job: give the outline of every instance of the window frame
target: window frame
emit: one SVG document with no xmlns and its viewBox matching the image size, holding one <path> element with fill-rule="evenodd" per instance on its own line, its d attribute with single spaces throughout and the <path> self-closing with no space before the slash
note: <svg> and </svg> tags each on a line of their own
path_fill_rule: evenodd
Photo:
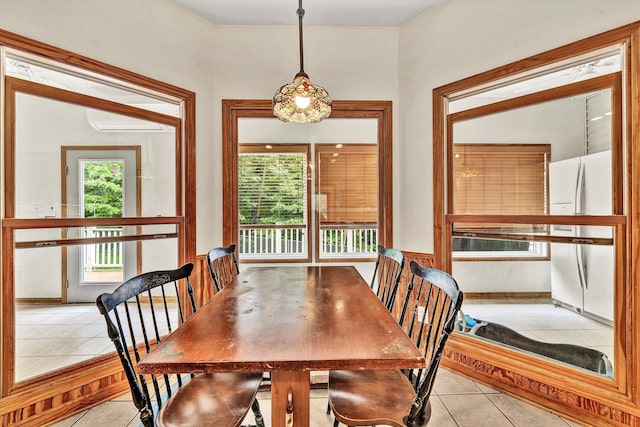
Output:
<svg viewBox="0 0 640 427">
<path fill-rule="evenodd" d="M 266 144 L 254 143 L 239 143 L 238 148 L 238 154 L 247 153 L 258 154 L 279 153 L 283 154 L 288 153 L 302 153 L 306 154 L 306 160 L 304 178 L 307 182 L 306 186 L 307 188 L 305 196 L 305 216 L 306 220 L 305 227 L 306 239 L 305 257 L 296 257 L 278 256 L 275 258 L 266 258 L 257 256 L 253 257 L 245 257 L 244 260 L 252 262 L 281 262 L 285 261 L 292 262 L 309 261 L 311 258 L 311 208 L 311 199 L 310 176 L 309 166 L 311 153 L 310 152 L 310 144 L 278 144 L 272 143 L 267 145 L 272 148 L 267 148 Z M 238 253 L 240 253 L 240 238 L 238 238 Z"/>
<path fill-rule="evenodd" d="M 392 101 L 347 101 L 333 100 L 331 116 L 327 120 L 334 118 L 352 118 L 356 119 L 371 118 L 377 120 L 378 167 L 378 174 L 379 178 L 378 189 L 379 208 L 378 213 L 378 243 L 387 246 L 393 246 L 393 214 L 392 204 L 393 200 L 392 149 Z M 269 118 L 277 120 L 272 111 L 272 100 L 238 100 L 222 99 L 222 162 L 223 184 L 223 246 L 236 242 L 238 238 L 237 185 L 238 161 L 238 118 Z M 361 259 L 341 259 L 342 262 L 355 261 L 369 261 Z"/>
<path fill-rule="evenodd" d="M 320 211 L 316 203 L 315 216 L 315 251 L 317 260 L 323 262 L 328 262 L 332 261 L 339 262 L 346 259 L 353 260 L 371 259 L 377 255 L 375 250 L 368 255 L 354 256 L 351 253 L 344 256 L 327 256 L 323 257 L 321 253 L 321 228 Z M 336 150 L 336 144 L 326 143 L 320 143 L 314 145 L 315 165 L 315 177 L 314 196 L 316 197 L 320 195 L 321 176 L 320 172 L 321 168 L 320 163 L 321 155 Z M 355 153 L 370 154 L 371 149 L 375 144 L 344 143 L 339 150 L 344 151 L 350 150 Z M 376 221 L 376 230 L 379 230 L 379 223 Z M 377 204 L 375 209 L 379 209 L 379 204 Z M 377 158 L 378 164 L 381 160 Z"/>
<path fill-rule="evenodd" d="M 3 250 L 11 255 L 15 244 L 14 231 L 25 229 L 60 228 L 93 225 L 124 225 L 128 226 L 170 224 L 175 226 L 175 236 L 163 236 L 167 238 L 177 238 L 179 247 L 178 254 L 179 262 L 195 259 L 196 245 L 196 206 L 195 93 L 172 85 L 30 39 L 0 29 L 0 57 L 4 61 L 7 54 L 33 58 L 60 69 L 75 69 L 107 80 L 111 79 L 122 83 L 124 87 L 175 101 L 180 107 L 180 117 L 167 116 L 149 111 L 145 111 L 110 101 L 6 76 L 2 71 L 4 121 L 3 134 L 3 176 L 5 188 L 2 213 L 2 230 Z M 176 215 L 171 217 L 142 217 L 117 219 L 39 218 L 15 218 L 15 166 L 13 142 L 15 128 L 12 114 L 16 92 L 26 92 L 47 97 L 65 93 L 63 97 L 73 102 L 87 103 L 101 109 L 138 118 L 169 122 L 176 127 Z M 54 417 L 65 409 L 54 402 L 64 395 L 83 395 L 78 390 L 85 390 L 88 384 L 98 381 L 117 386 L 103 393 L 102 398 L 127 383 L 112 376 L 110 365 L 118 362 L 115 353 L 98 357 L 90 363 L 74 364 L 25 381 L 15 382 L 13 360 L 15 342 L 15 316 L 13 255 L 3 257 L 2 266 L 4 303 L 2 310 L 3 335 L 2 340 L 2 388 L 0 392 L 3 397 L 25 393 L 29 394 L 31 401 L 37 404 L 54 401 L 53 406 L 45 404 L 45 417 Z M 22 413 L 24 409 L 20 403 L 6 407 L 9 412 Z M 95 398 L 96 393 L 85 393 L 85 400 Z M 60 391 L 52 398 L 52 386 Z M 156 238 L 151 236 L 139 236 L 140 240 Z"/>
<path fill-rule="evenodd" d="M 629 78 L 637 72 L 638 58 L 637 37 L 640 26 L 635 23 L 496 68 L 434 89 L 433 93 L 434 227 L 434 265 L 449 272 L 452 268 L 449 239 L 454 221 L 469 222 L 468 218 L 454 216 L 448 213 L 448 171 L 450 155 L 449 140 L 452 129 L 447 110 L 449 102 L 466 93 L 511 79 L 530 76 L 563 63 L 570 63 L 581 57 L 591 57 L 597 53 L 619 48 L 625 64 L 614 86 L 616 90 L 616 112 L 612 117 L 613 138 L 618 142 L 626 140 L 626 144 L 617 144 L 612 152 L 614 165 L 624 165 L 625 169 L 613 176 L 613 215 L 605 221 L 616 226 L 615 236 L 620 242 L 616 254 L 615 322 L 615 381 L 605 380 L 541 359 L 456 333 L 451 335 L 443 362 L 453 369 L 460 370 L 500 388 L 508 388 L 517 395 L 529 398 L 533 396 L 524 384 L 534 384 L 541 392 L 533 399 L 543 406 L 554 407 L 562 413 L 577 414 L 595 423 L 605 423 L 624 418 L 628 419 L 637 400 L 629 397 L 637 382 L 632 359 L 628 357 L 628 351 L 638 347 L 635 335 L 628 333 L 637 322 L 638 300 L 628 297 L 633 293 L 632 286 L 638 275 L 630 266 L 635 253 L 630 238 L 638 232 L 638 226 L 631 220 L 637 213 L 638 191 L 634 191 L 634 183 L 640 182 L 637 168 L 631 166 L 640 159 L 637 148 L 632 143 L 639 117 L 631 102 L 632 94 L 638 94 L 637 80 Z M 527 223 L 575 225 L 577 219 L 572 216 L 530 216 L 512 221 Z M 581 225 L 602 225 L 603 218 L 597 216 L 589 219 L 584 217 Z M 505 219 L 485 217 L 486 222 L 506 221 Z"/>
</svg>

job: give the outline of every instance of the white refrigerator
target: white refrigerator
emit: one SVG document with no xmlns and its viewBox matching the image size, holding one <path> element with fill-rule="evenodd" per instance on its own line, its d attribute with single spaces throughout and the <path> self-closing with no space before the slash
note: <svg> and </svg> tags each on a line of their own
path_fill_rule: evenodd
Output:
<svg viewBox="0 0 640 427">
<path fill-rule="evenodd" d="M 608 323 L 613 322 L 614 292 L 614 246 L 587 244 L 551 243 L 551 293 L 554 303 Z M 611 150 L 550 163 L 549 176 L 550 214 L 555 215 L 612 215 L 612 181 Z M 564 226 L 556 225 L 551 229 L 553 235 L 581 238 L 600 237 L 611 238 L 613 232 L 611 227 Z"/>
</svg>

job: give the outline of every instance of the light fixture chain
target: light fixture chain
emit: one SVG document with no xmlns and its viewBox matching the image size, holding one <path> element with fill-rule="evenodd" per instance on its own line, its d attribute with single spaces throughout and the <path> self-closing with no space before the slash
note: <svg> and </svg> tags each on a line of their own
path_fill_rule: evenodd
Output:
<svg viewBox="0 0 640 427">
<path fill-rule="evenodd" d="M 303 29 L 302 22 L 305 12 L 302 6 L 302 0 L 299 0 L 299 7 L 297 10 L 299 21 L 299 46 L 300 68 L 300 72 L 304 74 L 304 65 L 303 42 Z"/>
<path fill-rule="evenodd" d="M 303 32 L 303 27 L 302 22 L 305 12 L 302 6 L 302 0 L 299 0 L 299 5 L 297 12 L 299 23 L 299 48 L 300 70 L 294 77 L 292 82 L 281 86 L 274 95 L 273 100 L 273 112 L 276 117 L 284 122 L 307 123 L 316 123 L 330 116 L 331 112 L 332 101 L 328 93 L 322 86 L 312 83 L 309 77 L 304 71 Z"/>
</svg>

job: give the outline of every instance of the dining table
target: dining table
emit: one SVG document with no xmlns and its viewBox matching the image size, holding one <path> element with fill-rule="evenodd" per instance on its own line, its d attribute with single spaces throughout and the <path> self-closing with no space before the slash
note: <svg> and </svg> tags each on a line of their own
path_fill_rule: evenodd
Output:
<svg viewBox="0 0 640 427">
<path fill-rule="evenodd" d="M 271 372 L 271 420 L 274 427 L 309 427 L 310 372 L 315 371 L 340 370 L 403 369 L 425 367 L 425 360 L 410 338 L 406 335 L 354 266 L 329 265 L 323 266 L 280 266 L 252 267 L 243 270 L 233 281 L 214 296 L 137 364 L 138 373 L 147 374 L 230 372 Z"/>
</svg>

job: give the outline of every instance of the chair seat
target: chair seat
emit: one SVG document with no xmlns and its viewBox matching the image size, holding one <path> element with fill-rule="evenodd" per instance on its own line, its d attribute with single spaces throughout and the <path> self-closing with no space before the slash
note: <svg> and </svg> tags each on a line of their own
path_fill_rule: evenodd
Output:
<svg viewBox="0 0 640 427">
<path fill-rule="evenodd" d="M 262 378 L 262 373 L 217 373 L 213 374 L 203 374 L 196 376 L 184 385 L 162 406 L 157 419 L 157 425 L 161 427 L 197 427 L 204 427 L 208 426 L 225 427 L 239 426 L 252 403 Z"/>
<path fill-rule="evenodd" d="M 405 375 L 400 370 L 365 370 L 361 371 L 331 371 L 329 375 L 328 393 L 331 407 L 337 420 L 344 424 L 351 426 L 374 425 L 388 425 L 401 427 L 405 426 L 403 419 L 410 411 L 415 394 L 415 390 Z"/>
</svg>

